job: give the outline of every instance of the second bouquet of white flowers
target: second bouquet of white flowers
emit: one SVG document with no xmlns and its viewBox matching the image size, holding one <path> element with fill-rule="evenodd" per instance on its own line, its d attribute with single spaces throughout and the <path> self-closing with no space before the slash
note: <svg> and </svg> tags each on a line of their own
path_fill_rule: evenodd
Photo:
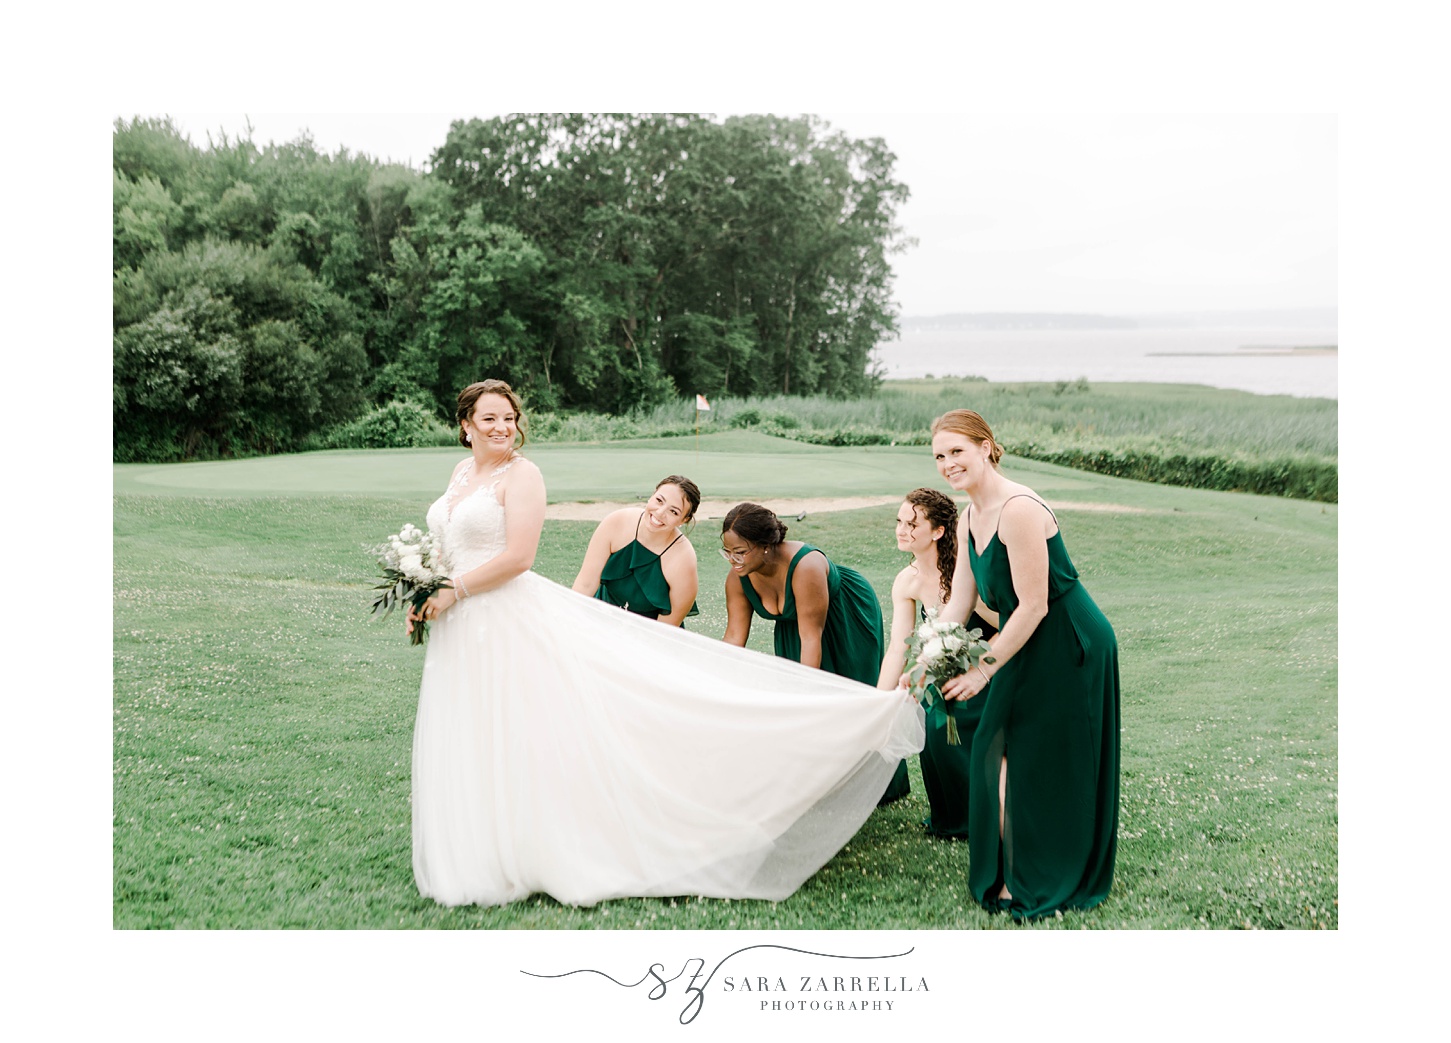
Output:
<svg viewBox="0 0 1451 1043">
<path fill-rule="evenodd" d="M 408 603 L 417 611 L 437 590 L 452 587 L 442 569 L 440 542 L 431 532 L 423 532 L 410 523 L 388 538 L 388 542 L 375 549 L 385 582 L 373 588 L 381 592 L 373 602 L 372 613 L 383 611 L 384 619 L 399 604 Z M 426 639 L 428 623 L 420 620 L 415 622 L 410 637 L 412 645 L 422 645 Z"/>
<path fill-rule="evenodd" d="M 991 664 L 996 661 L 990 654 L 990 646 L 981 640 L 981 628 L 966 629 L 962 624 L 939 621 L 937 609 L 928 609 L 926 619 L 907 638 L 907 672 L 911 693 L 930 710 L 936 701 L 947 702 L 931 686 L 963 673 L 980 662 Z M 944 707 L 948 745 L 962 745 L 954 717 Z"/>
</svg>

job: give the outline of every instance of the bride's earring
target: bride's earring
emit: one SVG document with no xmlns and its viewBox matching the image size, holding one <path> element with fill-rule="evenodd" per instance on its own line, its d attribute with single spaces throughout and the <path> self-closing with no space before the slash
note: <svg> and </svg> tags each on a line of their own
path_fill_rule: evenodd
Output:
<svg viewBox="0 0 1451 1043">
<path fill-rule="evenodd" d="M 471 445 L 471 435 L 464 433 L 464 439 L 466 443 Z"/>
</svg>

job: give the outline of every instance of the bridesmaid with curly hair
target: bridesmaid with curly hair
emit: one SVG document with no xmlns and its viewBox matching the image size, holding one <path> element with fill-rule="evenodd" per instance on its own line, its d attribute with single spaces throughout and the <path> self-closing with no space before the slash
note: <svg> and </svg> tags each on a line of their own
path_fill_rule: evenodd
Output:
<svg viewBox="0 0 1451 1043">
<path fill-rule="evenodd" d="M 897 514 L 896 537 L 898 548 L 911 554 L 913 560 L 896 575 L 892 588 L 893 615 L 886 653 L 878 679 L 879 689 L 897 688 L 905 668 L 906 642 L 914 627 L 926 619 L 929 610 L 940 611 L 951 599 L 953 574 L 956 568 L 958 511 L 953 499 L 936 490 L 923 487 L 908 492 Z M 982 700 L 944 700 L 935 685 L 928 686 L 933 695 L 926 719 L 926 744 L 918 759 L 931 813 L 924 824 L 929 835 L 950 839 L 968 838 L 971 743 L 982 711 Z M 976 610 L 969 616 L 966 627 L 982 629 L 984 640 L 997 633 L 995 627 Z M 955 721 L 959 744 L 948 743 L 948 716 Z M 980 611 L 995 618 L 995 614 L 979 604 Z"/>
</svg>

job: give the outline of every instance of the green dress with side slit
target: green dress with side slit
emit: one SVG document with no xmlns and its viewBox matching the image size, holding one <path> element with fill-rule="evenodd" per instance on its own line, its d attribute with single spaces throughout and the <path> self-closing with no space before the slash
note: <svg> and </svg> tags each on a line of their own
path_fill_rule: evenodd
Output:
<svg viewBox="0 0 1451 1043">
<path fill-rule="evenodd" d="M 884 621 L 879 601 L 869 581 L 857 571 L 834 563 L 827 558 L 829 603 L 821 640 L 823 670 L 875 687 L 885 650 Z M 741 577 L 742 589 L 755 614 L 773 621 L 775 655 L 801 662 L 801 642 L 792 582 L 796 565 L 807 554 L 820 551 L 804 544 L 788 564 L 782 608 L 779 614 L 768 613 L 748 576 Z M 910 785 L 906 763 L 901 761 L 878 806 L 883 805 L 909 795 Z"/>
<path fill-rule="evenodd" d="M 1016 918 L 1049 917 L 1059 910 L 1091 908 L 1105 899 L 1111 887 L 1115 859 L 1119 796 L 1120 696 L 1117 643 L 1113 629 L 1081 583 L 1059 532 L 1048 538 L 1048 613 L 1019 651 L 1000 666 L 983 692 L 968 701 L 985 700 L 973 743 L 969 822 L 969 886 L 975 898 L 991 911 L 1006 911 Z M 967 556 L 982 601 L 999 613 L 1000 627 L 1006 628 L 1018 604 L 1007 550 L 995 532 L 979 553 L 969 529 Z M 1002 757 L 1007 757 L 1006 815 L 999 841 L 999 774 Z M 1012 899 L 996 897 L 1005 883 Z"/>
</svg>

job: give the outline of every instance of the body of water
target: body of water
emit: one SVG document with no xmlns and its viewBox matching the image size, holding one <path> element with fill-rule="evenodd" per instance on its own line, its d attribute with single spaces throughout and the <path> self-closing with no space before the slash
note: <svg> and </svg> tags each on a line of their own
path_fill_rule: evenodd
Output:
<svg viewBox="0 0 1451 1043">
<path fill-rule="evenodd" d="M 1338 398 L 1337 359 L 1335 352 L 1287 352 L 1291 348 L 1331 347 L 1338 343 L 1335 329 L 1217 328 L 1135 329 L 1113 330 L 928 330 L 903 333 L 901 339 L 879 346 L 876 355 L 890 378 L 977 375 L 994 382 L 1073 380 L 1202 384 L 1266 394 Z"/>
</svg>

